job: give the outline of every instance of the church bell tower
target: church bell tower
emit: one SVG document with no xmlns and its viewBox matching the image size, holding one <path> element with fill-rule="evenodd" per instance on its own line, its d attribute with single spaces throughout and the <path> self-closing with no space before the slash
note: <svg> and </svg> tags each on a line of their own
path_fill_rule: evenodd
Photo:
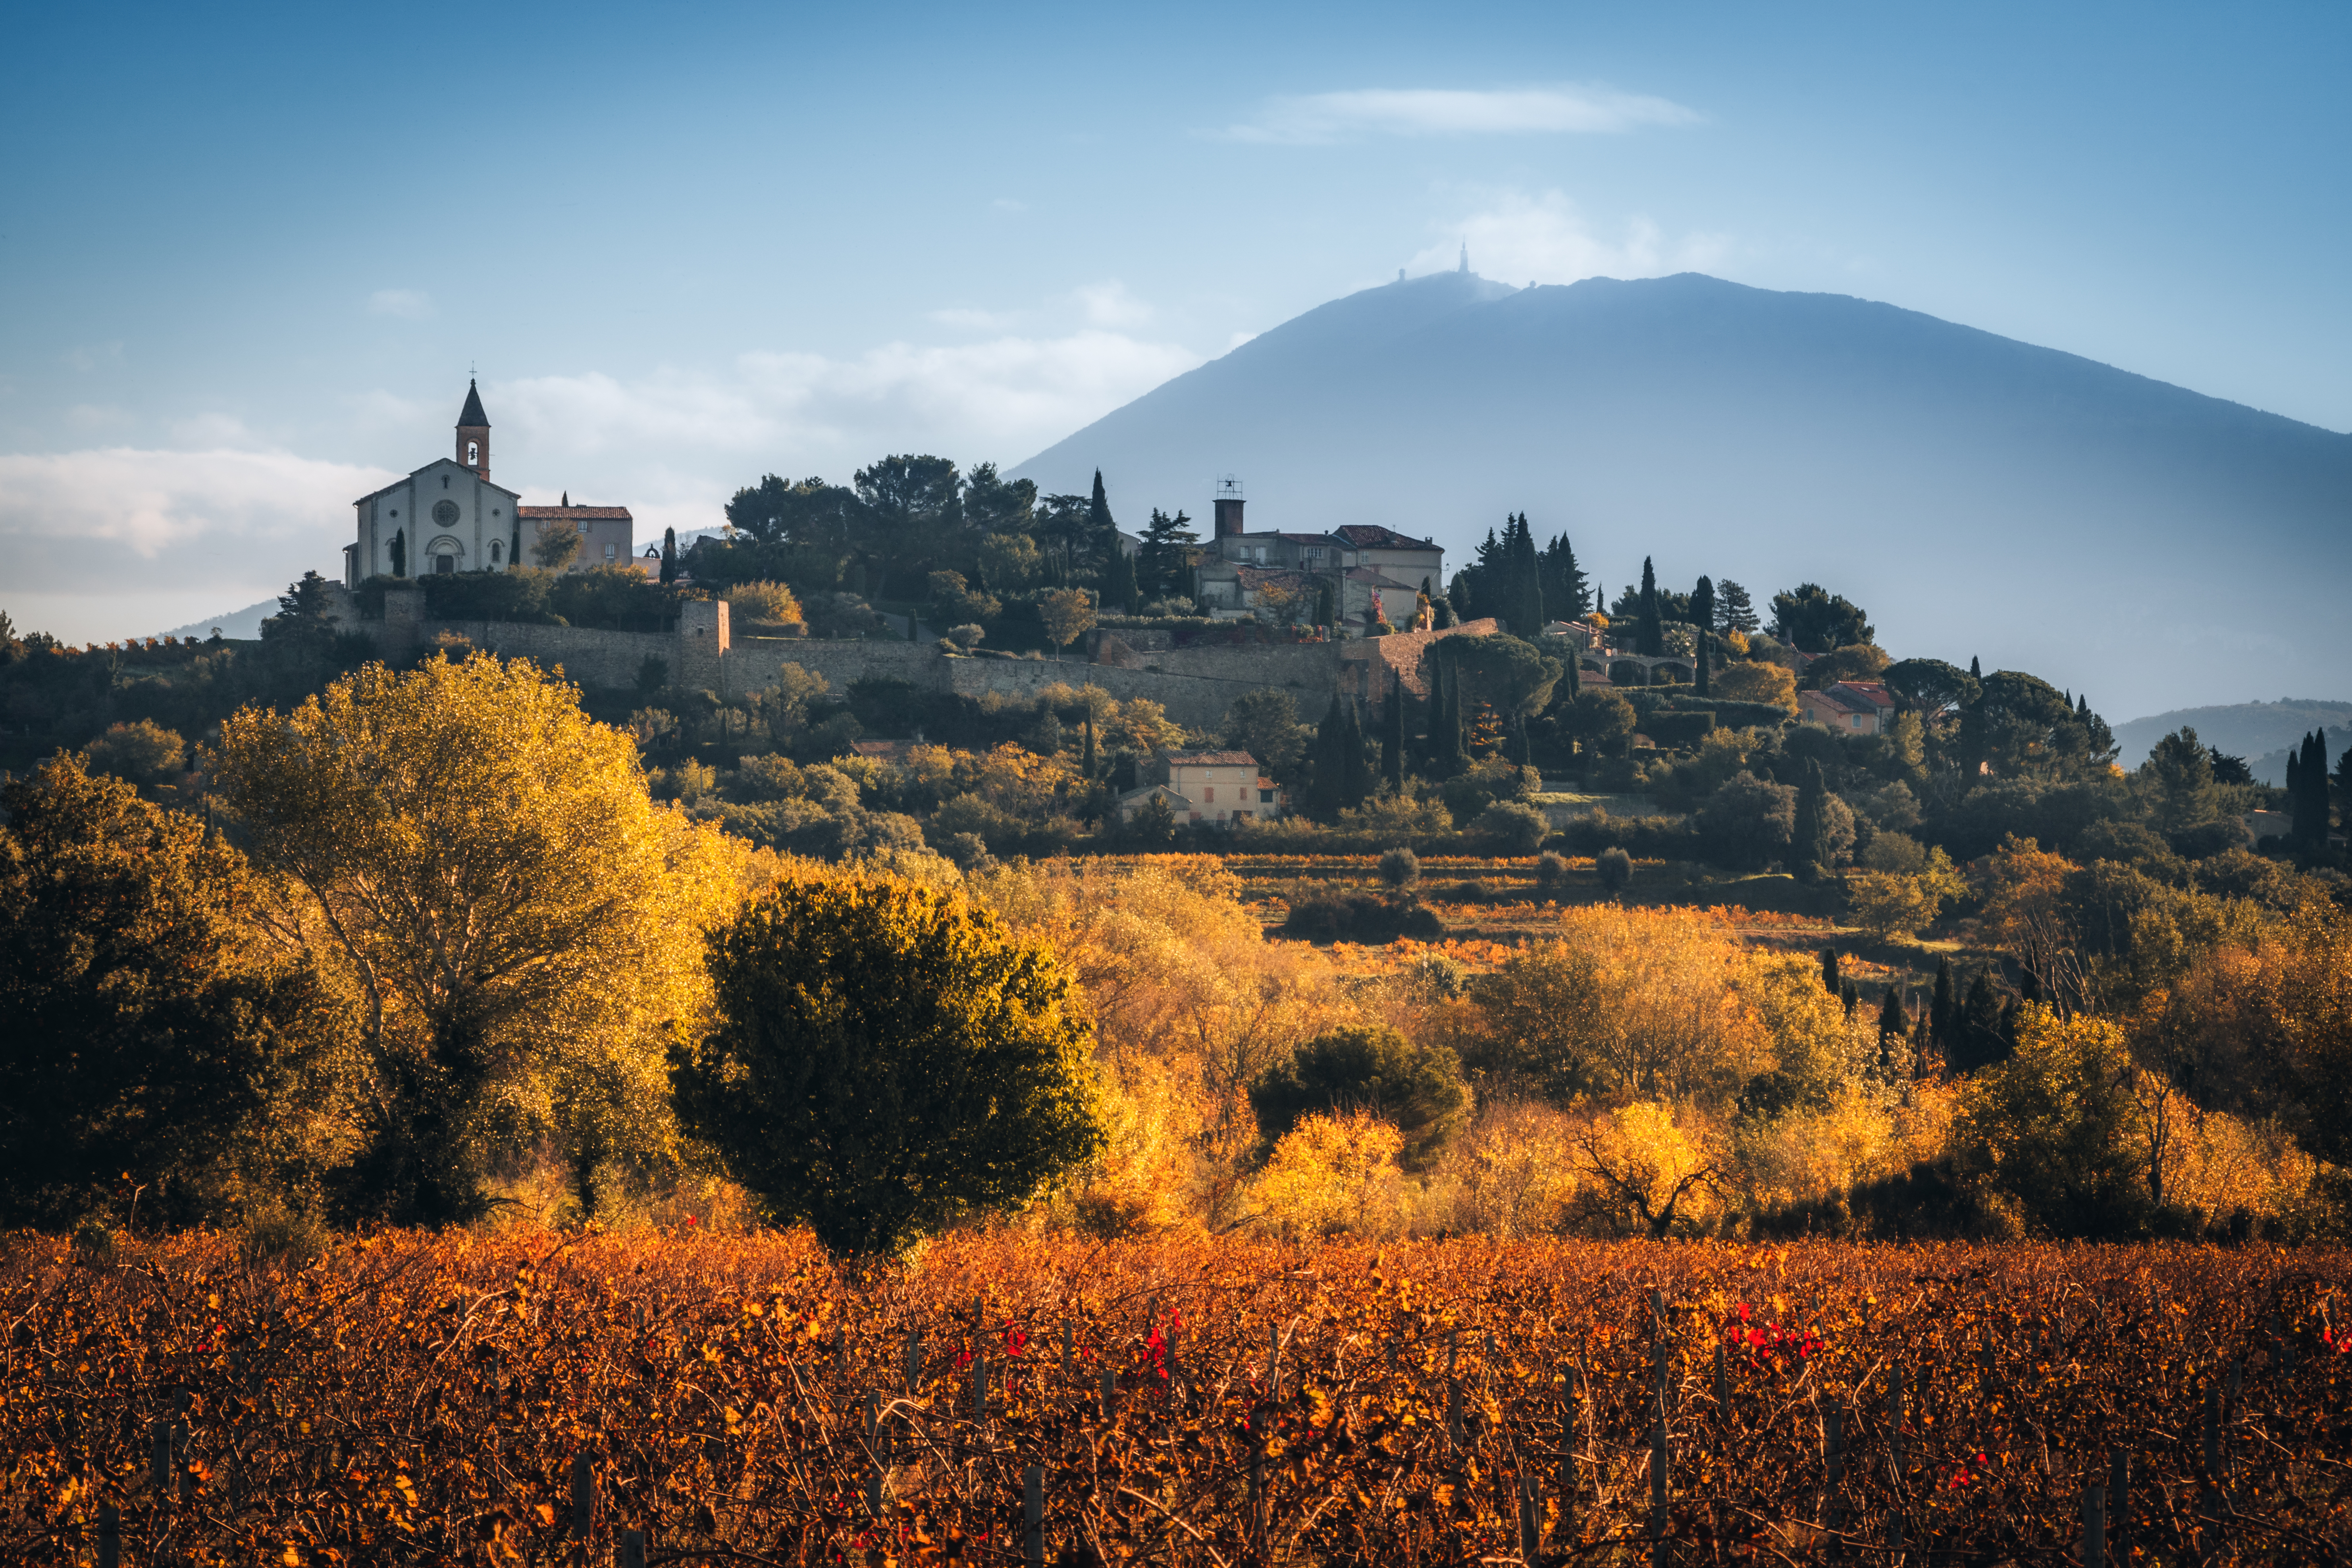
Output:
<svg viewBox="0 0 2352 1568">
<path fill-rule="evenodd" d="M 489 425 L 475 384 L 469 380 L 469 390 L 456 429 L 456 460 L 485 480 L 489 479 Z"/>
</svg>

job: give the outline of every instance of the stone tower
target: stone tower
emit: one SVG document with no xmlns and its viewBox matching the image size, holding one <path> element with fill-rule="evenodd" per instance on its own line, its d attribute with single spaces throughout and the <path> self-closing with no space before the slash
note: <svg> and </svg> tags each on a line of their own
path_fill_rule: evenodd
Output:
<svg viewBox="0 0 2352 1568">
<path fill-rule="evenodd" d="M 489 425 L 475 384 L 469 380 L 469 390 L 456 429 L 456 460 L 486 481 L 489 477 Z"/>
</svg>

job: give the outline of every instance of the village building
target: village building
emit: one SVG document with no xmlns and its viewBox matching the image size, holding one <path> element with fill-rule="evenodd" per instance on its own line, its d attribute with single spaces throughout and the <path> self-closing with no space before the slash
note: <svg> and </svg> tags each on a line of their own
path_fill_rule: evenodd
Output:
<svg viewBox="0 0 2352 1568">
<path fill-rule="evenodd" d="M 1202 550 L 1197 569 L 1201 607 L 1211 616 L 1227 619 L 1268 619 L 1282 624 L 1314 624 L 1326 589 L 1338 622 L 1365 629 L 1381 622 L 1399 626 L 1410 624 L 1425 582 L 1433 595 L 1444 586 L 1443 550 L 1431 540 L 1415 540 L 1382 526 L 1350 524 L 1325 532 L 1248 531 L 1244 523 L 1244 499 L 1240 482 L 1229 475 L 1219 480 L 1214 501 L 1214 532 Z"/>
<path fill-rule="evenodd" d="M 1838 681 L 1817 690 L 1801 691 L 1798 695 L 1799 716 L 1802 721 L 1818 724 L 1843 733 L 1874 735 L 1883 732 L 1892 721 L 1896 710 L 1896 701 L 1882 681 Z"/>
<path fill-rule="evenodd" d="M 1177 821 L 1232 825 L 1245 820 L 1270 821 L 1280 816 L 1287 805 L 1286 795 L 1274 781 L 1264 776 L 1253 754 L 1241 751 L 1166 753 L 1152 760 L 1143 770 L 1153 775 L 1117 798 L 1120 820 L 1130 821 L 1155 798 L 1164 800 Z"/>
<path fill-rule="evenodd" d="M 344 547 L 344 584 L 354 588 L 373 575 L 403 577 L 503 569 L 532 561 L 527 552 L 549 532 L 568 524 L 580 531 L 583 545 L 566 569 L 633 564 L 633 518 L 625 507 L 572 506 L 566 495 L 559 507 L 524 507 L 520 493 L 490 481 L 489 424 L 476 385 L 471 383 L 456 429 L 456 453 L 355 501 L 355 540 Z"/>
</svg>

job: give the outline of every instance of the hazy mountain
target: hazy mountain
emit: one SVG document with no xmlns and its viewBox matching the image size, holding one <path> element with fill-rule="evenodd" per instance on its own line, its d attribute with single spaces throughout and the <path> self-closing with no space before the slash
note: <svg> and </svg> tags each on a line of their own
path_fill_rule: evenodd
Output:
<svg viewBox="0 0 2352 1568">
<path fill-rule="evenodd" d="M 1363 521 L 1438 537 L 1453 561 L 1508 510 L 1528 510 L 1539 537 L 1567 531 L 1583 563 L 1615 590 L 1654 556 L 1662 581 L 1685 588 L 1701 573 L 1745 583 L 1761 607 L 1774 590 L 1817 580 L 1866 605 L 1890 650 L 2035 671 L 2112 715 L 2352 684 L 2341 627 L 2352 559 L 2352 438 L 2054 352 L 1850 296 L 1766 292 L 1697 275 L 1517 289 L 1465 274 L 1441 274 L 1366 290 L 1311 310 L 1120 408 L 1019 467 L 1050 491 L 1082 490 L 1100 466 L 1121 526 L 1138 528 L 1154 505 L 1205 520 L 1216 474 L 1242 477 L 1252 529 L 1318 529 Z"/>
<path fill-rule="evenodd" d="M 2275 701 L 2177 710 L 2114 725 L 2123 764 L 2131 768 L 2144 760 L 2156 741 L 2186 726 L 2195 730 L 2200 741 L 2226 753 L 2246 757 L 2258 777 L 2264 777 L 2263 760 L 2272 763 L 2268 782 L 2284 784 L 2284 758 L 2314 728 L 2327 731 L 2331 758 L 2352 742 L 2352 701 L 2283 699 Z"/>
<path fill-rule="evenodd" d="M 255 639 L 259 637 L 261 621 L 279 613 L 278 601 L 274 597 L 239 610 L 199 620 L 159 634 L 176 637 L 194 637 L 208 638 L 215 628 L 226 639 Z"/>
</svg>

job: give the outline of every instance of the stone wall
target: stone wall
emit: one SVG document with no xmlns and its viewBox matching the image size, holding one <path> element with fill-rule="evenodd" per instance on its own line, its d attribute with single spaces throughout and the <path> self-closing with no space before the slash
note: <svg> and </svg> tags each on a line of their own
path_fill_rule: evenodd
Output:
<svg viewBox="0 0 2352 1568">
<path fill-rule="evenodd" d="M 421 591 L 387 592 L 383 620 L 362 625 L 389 658 L 410 655 L 445 631 L 503 657 L 524 657 L 592 689 L 635 687 L 647 658 L 661 659 L 669 683 L 733 696 L 775 685 L 786 663 L 824 678 L 835 692 L 866 679 L 897 679 L 924 689 L 978 698 L 991 691 L 1024 698 L 1055 682 L 1099 687 L 1121 701 L 1145 697 L 1162 705 L 1171 718 L 1192 729 L 1216 726 L 1236 697 L 1268 687 L 1290 691 L 1304 721 L 1318 720 L 1334 692 L 1362 699 L 1377 711 L 1396 673 L 1416 698 L 1427 695 L 1422 667 L 1429 645 L 1441 637 L 1493 631 L 1496 623 L 1484 619 L 1442 632 L 1402 633 L 1369 641 L 1144 649 L 1127 668 L 1081 660 L 946 658 L 932 643 L 732 637 L 725 603 L 688 603 L 674 635 L 502 623 L 426 620 Z"/>
</svg>

